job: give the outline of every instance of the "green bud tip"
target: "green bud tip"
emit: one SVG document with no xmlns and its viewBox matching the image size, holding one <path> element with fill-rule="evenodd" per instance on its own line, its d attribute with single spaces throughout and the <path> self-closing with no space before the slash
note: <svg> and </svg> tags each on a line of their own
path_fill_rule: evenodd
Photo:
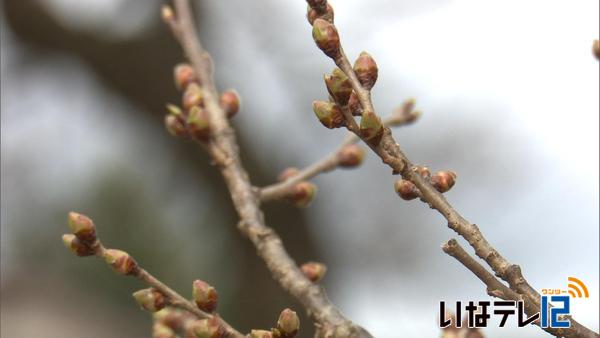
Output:
<svg viewBox="0 0 600 338">
<path fill-rule="evenodd" d="M 231 118 L 239 111 L 240 107 L 240 98 L 235 90 L 227 90 L 221 94 L 220 101 L 220 105 L 226 114 L 227 118 Z"/>
<path fill-rule="evenodd" d="M 69 212 L 68 217 L 68 224 L 71 231 L 80 241 L 85 242 L 92 242 L 96 240 L 96 228 L 92 220 L 88 217 L 82 214 L 74 212 Z"/>
<path fill-rule="evenodd" d="M 137 263 L 128 253 L 121 250 L 115 249 L 106 249 L 104 255 L 106 263 L 110 265 L 113 269 L 116 272 L 123 275 L 129 275 L 134 274 L 138 267 Z"/>
<path fill-rule="evenodd" d="M 281 313 L 277 322 L 277 329 L 282 333 L 284 337 L 289 338 L 294 337 L 297 333 L 299 329 L 300 325 L 299 317 L 295 312 L 291 310 L 286 308 Z"/>
<path fill-rule="evenodd" d="M 377 144 L 380 140 L 383 133 L 383 126 L 381 121 L 379 117 L 375 113 L 368 111 L 362 115 L 360 123 L 360 133 L 363 139 L 370 142 Z"/>
<path fill-rule="evenodd" d="M 346 74 L 342 72 L 339 68 L 335 68 L 331 75 L 325 75 L 324 78 L 328 92 L 334 98 L 335 102 L 343 106 L 347 104 L 352 93 L 352 86 L 350 81 Z"/>
<path fill-rule="evenodd" d="M 174 80 L 175 84 L 178 89 L 185 89 L 190 83 L 197 82 L 197 78 L 194 70 L 193 70 L 192 66 L 186 63 L 182 63 L 174 66 Z"/>
<path fill-rule="evenodd" d="M 220 323 L 218 316 L 214 316 L 210 319 L 204 319 L 196 321 L 192 324 L 190 328 L 195 337 L 200 338 L 219 338 L 224 336 L 225 332 L 224 327 Z"/>
<path fill-rule="evenodd" d="M 396 192 L 402 199 L 407 200 L 411 200 L 416 198 L 419 196 L 419 192 L 415 185 L 411 182 L 406 180 L 401 179 L 397 181 L 396 181 L 394 185 L 394 188 Z"/>
<path fill-rule="evenodd" d="M 183 114 L 182 110 L 179 106 L 169 103 L 168 102 L 165 106 L 169 114 L 176 116 L 182 116 Z"/>
<path fill-rule="evenodd" d="M 205 282 L 201 280 L 195 280 L 193 283 L 193 298 L 198 308 L 206 312 L 211 313 L 215 311 L 217 307 L 218 301 L 218 295 L 216 289 Z"/>
<path fill-rule="evenodd" d="M 319 18 L 314 20 L 313 25 L 312 35 L 314 40 L 317 45 L 326 55 L 335 60 L 340 56 L 340 41 L 339 36 L 337 30 L 334 25 L 327 21 Z"/>
<path fill-rule="evenodd" d="M 203 107 L 204 103 L 204 93 L 202 88 L 198 84 L 194 83 L 190 83 L 186 88 L 182 96 L 182 104 L 184 109 L 188 110 L 194 106 L 198 106 Z"/>
<path fill-rule="evenodd" d="M 338 165 L 342 167 L 350 168 L 358 166 L 363 162 L 365 155 L 365 150 L 358 145 L 354 144 L 350 144 L 343 147 L 337 154 Z"/>
<path fill-rule="evenodd" d="M 153 288 L 148 288 L 146 289 L 138 290 L 132 294 L 137 303 L 145 310 L 151 312 L 156 312 L 162 309 L 166 306 L 166 300 L 163 294 L 157 290 Z"/>
<path fill-rule="evenodd" d="M 70 250 L 78 256 L 81 257 L 90 256 L 95 254 L 95 250 L 93 248 L 90 243 L 80 241 L 75 235 L 71 234 L 64 234 L 62 237 L 63 244 Z"/>
<path fill-rule="evenodd" d="M 187 135 L 187 131 L 181 116 L 171 114 L 167 114 L 169 115 L 165 115 L 164 122 L 165 126 L 167 130 L 172 136 L 179 137 L 184 137 Z"/>
<path fill-rule="evenodd" d="M 313 101 L 313 110 L 315 114 L 323 125 L 329 129 L 341 127 L 345 125 L 345 120 L 341 108 L 336 104 L 331 102 L 321 101 Z"/>
<path fill-rule="evenodd" d="M 317 262 L 309 262 L 307 263 L 306 263 L 301 266 L 301 270 L 306 277 L 313 282 L 317 282 L 321 280 L 324 276 L 326 274 L 327 268 L 324 264 Z"/>
<path fill-rule="evenodd" d="M 188 113 L 187 123 L 193 136 L 200 140 L 204 141 L 207 140 L 210 134 L 210 127 L 208 117 L 208 113 L 203 109 L 197 106 L 193 106 Z"/>
<path fill-rule="evenodd" d="M 273 335 L 271 331 L 261 330 L 251 330 L 250 334 L 250 338 L 273 338 Z"/>
<path fill-rule="evenodd" d="M 177 337 L 175 331 L 172 329 L 167 325 L 163 323 L 158 322 L 154 322 L 152 330 L 152 338 L 175 338 Z"/>
</svg>

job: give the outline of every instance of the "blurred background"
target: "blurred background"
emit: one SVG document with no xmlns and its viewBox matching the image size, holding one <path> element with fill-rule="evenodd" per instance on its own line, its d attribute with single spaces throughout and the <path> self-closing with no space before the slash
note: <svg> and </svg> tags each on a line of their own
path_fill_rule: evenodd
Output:
<svg viewBox="0 0 600 338">
<path fill-rule="evenodd" d="M 66 231 L 66 213 L 74 209 L 93 218 L 106 245 L 129 251 L 143 266 L 184 295 L 191 294 L 191 281 L 199 277 L 218 287 L 221 315 L 241 330 L 271 327 L 284 306 L 303 312 L 298 303 L 279 289 L 247 240 L 237 234 L 235 214 L 219 173 L 208 164 L 208 157 L 193 144 L 170 137 L 163 128 L 164 103 L 180 100 L 172 82 L 172 66 L 184 57 L 158 17 L 161 0 L 4 0 L 1 5 L 1 333 L 3 337 L 149 337 L 151 317 L 139 309 L 129 295 L 143 285 L 118 276 L 93 258 L 78 259 L 64 248 L 60 238 Z M 598 1 L 360 0 L 332 1 L 344 47 L 351 59 L 367 49 L 378 61 L 380 78 L 373 92 L 376 108 L 383 115 L 413 96 L 424 115 L 417 124 L 393 132 L 413 162 L 429 166 L 432 170 L 453 169 L 460 175 L 457 184 L 446 196 L 470 220 L 477 223 L 493 245 L 511 261 L 522 265 L 526 277 L 537 289 L 566 287 L 566 277 L 575 275 L 587 284 L 591 298 L 574 300 L 571 313 L 582 323 L 598 331 L 599 173 L 599 67 L 591 52 L 592 39 L 598 38 L 599 8 Z M 372 153 L 359 170 L 340 170 L 315 178 L 320 194 L 306 211 L 276 203 L 265 207 L 267 223 L 279 232 L 296 261 L 320 260 L 330 267 L 324 282 L 330 297 L 347 315 L 379 337 L 438 337 L 436 318 L 440 300 L 487 300 L 484 286 L 458 262 L 441 252 L 440 244 L 455 235 L 440 216 L 421 203 L 400 201 L 393 191 L 394 176 Z M 282 168 L 308 165 L 337 147 L 345 131 L 324 129 L 311 113 L 311 100 L 327 98 L 322 76 L 333 65 L 313 44 L 303 1 L 194 1 L 202 40 L 215 59 L 217 83 L 222 90 L 233 87 L 241 94 L 244 106 L 233 122 L 239 136 L 244 161 L 256 186 L 272 183 Z M 537 327 L 499 329 L 495 320 L 485 332 L 488 337 L 545 337 Z M 300 336 L 311 337 L 314 329 L 304 320 Z"/>
</svg>

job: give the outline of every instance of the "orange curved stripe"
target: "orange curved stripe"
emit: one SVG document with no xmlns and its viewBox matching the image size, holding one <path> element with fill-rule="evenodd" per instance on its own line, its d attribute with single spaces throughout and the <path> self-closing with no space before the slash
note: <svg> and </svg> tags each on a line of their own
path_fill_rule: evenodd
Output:
<svg viewBox="0 0 600 338">
<path fill-rule="evenodd" d="M 587 288 L 585 284 L 580 280 L 574 277 L 568 277 L 568 281 L 576 283 L 582 287 L 584 294 L 586 298 L 589 298 L 589 293 Z"/>
<path fill-rule="evenodd" d="M 568 293 L 570 294 L 572 298 L 577 298 L 575 294 L 572 290 L 569 290 Z"/>
<path fill-rule="evenodd" d="M 571 289 L 573 289 L 568 291 L 570 291 L 575 290 L 577 294 L 577 297 L 581 298 L 582 297 L 582 293 L 580 289 L 579 289 L 577 285 L 573 284 L 568 284 L 568 288 Z"/>
</svg>

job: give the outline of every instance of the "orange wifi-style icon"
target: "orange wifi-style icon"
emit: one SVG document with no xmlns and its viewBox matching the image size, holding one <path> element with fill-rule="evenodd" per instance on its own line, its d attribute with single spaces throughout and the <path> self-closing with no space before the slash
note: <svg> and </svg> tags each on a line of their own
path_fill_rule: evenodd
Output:
<svg viewBox="0 0 600 338">
<path fill-rule="evenodd" d="M 568 293 L 574 298 L 589 298 L 589 293 L 587 288 L 585 284 L 580 280 L 574 277 L 568 277 Z"/>
</svg>

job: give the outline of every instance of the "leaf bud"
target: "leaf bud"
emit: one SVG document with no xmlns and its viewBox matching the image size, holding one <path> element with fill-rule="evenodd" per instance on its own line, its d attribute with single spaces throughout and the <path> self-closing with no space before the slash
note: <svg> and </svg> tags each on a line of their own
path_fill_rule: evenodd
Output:
<svg viewBox="0 0 600 338">
<path fill-rule="evenodd" d="M 327 270 L 327 268 L 324 264 L 317 262 L 308 262 L 304 264 L 300 267 L 300 268 L 302 272 L 307 278 L 313 282 L 317 282 L 321 280 L 324 276 Z"/>
<path fill-rule="evenodd" d="M 169 115 L 165 115 L 164 121 L 167 131 L 173 136 L 179 137 L 183 137 L 187 135 L 187 131 L 181 117 L 171 114 L 167 114 Z"/>
<path fill-rule="evenodd" d="M 400 179 L 395 182 L 394 186 L 395 190 L 400 197 L 405 200 L 411 200 L 416 198 L 419 197 L 419 192 L 416 186 L 411 182 L 406 180 Z"/>
<path fill-rule="evenodd" d="M 155 312 L 159 311 L 164 308 L 167 304 L 165 297 L 162 293 L 157 290 L 153 288 L 147 288 L 136 291 L 132 294 L 137 303 L 145 310 L 151 312 Z"/>
<path fill-rule="evenodd" d="M 96 228 L 92 220 L 88 217 L 82 214 L 74 212 L 70 212 L 68 215 L 68 224 L 71 231 L 80 241 L 85 242 L 94 242 L 96 239 Z"/>
<path fill-rule="evenodd" d="M 239 111 L 240 105 L 240 100 L 239 96 L 236 91 L 232 90 L 227 90 L 221 94 L 220 101 L 220 105 L 226 114 L 227 118 L 231 118 Z"/>
<path fill-rule="evenodd" d="M 307 9 L 307 18 L 310 24 L 312 25 L 317 18 L 322 19 L 328 22 L 333 23 L 334 21 L 334 13 L 333 9 L 331 5 L 327 3 L 325 11 L 320 11 L 314 8 L 309 5 Z"/>
<path fill-rule="evenodd" d="M 353 68 L 360 82 L 365 89 L 370 90 L 374 85 L 378 77 L 378 69 L 377 65 L 371 55 L 363 51 L 356 60 Z"/>
<path fill-rule="evenodd" d="M 199 85 L 195 83 L 190 83 L 186 88 L 183 94 L 182 99 L 182 104 L 184 109 L 187 110 L 195 106 L 199 106 L 202 107 L 204 103 L 204 96 L 203 89 Z"/>
<path fill-rule="evenodd" d="M 195 280 L 193 283 L 193 298 L 198 308 L 206 312 L 210 313 L 214 312 L 217 306 L 218 302 L 218 297 L 216 289 L 207 283 L 201 280 Z"/>
<path fill-rule="evenodd" d="M 352 91 L 352 86 L 349 78 L 344 74 L 342 70 L 336 67 L 331 75 L 325 75 L 324 79 L 326 84 L 327 89 L 329 93 L 339 105 L 345 106 L 348 102 Z"/>
<path fill-rule="evenodd" d="M 193 106 L 188 113 L 187 124 L 192 135 L 200 140 L 207 140 L 210 134 L 210 128 L 207 111 L 202 108 L 198 106 Z"/>
<path fill-rule="evenodd" d="M 331 102 L 321 101 L 313 101 L 313 110 L 315 114 L 323 125 L 329 129 L 341 127 L 345 125 L 345 120 L 341 108 L 336 104 Z"/>
<path fill-rule="evenodd" d="M 335 60 L 340 56 L 340 41 L 339 36 L 337 30 L 334 25 L 327 21 L 319 18 L 314 20 L 313 25 L 312 35 L 314 40 L 317 45 L 326 55 Z"/>
<path fill-rule="evenodd" d="M 440 171 L 432 175 L 430 182 L 432 186 L 439 192 L 444 193 L 450 190 L 454 186 L 457 176 L 455 172 L 449 171 Z"/>
<path fill-rule="evenodd" d="M 110 265 L 113 269 L 116 272 L 123 275 L 129 275 L 134 274 L 138 267 L 137 263 L 128 253 L 121 250 L 115 249 L 107 249 L 104 254 L 105 262 Z"/>
<path fill-rule="evenodd" d="M 174 80 L 175 84 L 178 89 L 184 89 L 190 84 L 198 80 L 196 76 L 195 72 L 193 68 L 190 64 L 184 63 L 180 63 L 174 67 Z"/>
<path fill-rule="evenodd" d="M 81 257 L 90 256 L 95 254 L 95 251 L 93 247 L 87 243 L 80 241 L 75 235 L 71 234 L 64 234 L 62 237 L 63 243 L 65 246 L 78 256 Z"/>
<path fill-rule="evenodd" d="M 299 318 L 295 311 L 285 308 L 281 313 L 277 322 L 277 328 L 284 338 L 291 338 L 295 336 L 299 330 L 300 324 Z"/>
<path fill-rule="evenodd" d="M 295 185 L 292 189 L 291 193 L 289 197 L 290 202 L 295 206 L 299 208 L 304 208 L 308 206 L 314 199 L 317 192 L 317 186 L 307 181 L 303 181 Z"/>
<path fill-rule="evenodd" d="M 370 111 L 363 114 L 360 123 L 360 131 L 361 137 L 367 141 L 375 144 L 379 143 L 380 140 L 383 134 L 383 126 L 380 118 L 374 113 Z"/>
<path fill-rule="evenodd" d="M 365 152 L 363 148 L 358 145 L 354 144 L 350 144 L 345 146 L 337 153 L 337 157 L 338 165 L 342 167 L 350 168 L 358 166 L 363 162 L 365 156 Z"/>
</svg>

